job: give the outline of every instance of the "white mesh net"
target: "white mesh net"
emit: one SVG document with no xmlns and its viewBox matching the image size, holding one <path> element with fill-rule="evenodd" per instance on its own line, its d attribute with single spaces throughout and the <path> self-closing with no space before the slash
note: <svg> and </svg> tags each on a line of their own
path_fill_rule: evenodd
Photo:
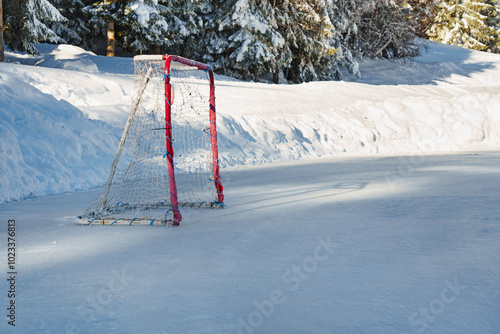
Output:
<svg viewBox="0 0 500 334">
<path fill-rule="evenodd" d="M 129 118 L 108 181 L 99 197 L 93 202 L 81 218 L 90 222 L 94 220 L 123 220 L 129 222 L 143 220 L 160 223 L 172 220 L 172 206 L 169 182 L 172 182 L 168 169 L 165 102 L 166 104 L 165 87 L 164 60 L 159 56 L 153 57 L 134 57 L 135 78 L 134 97 Z M 214 183 L 212 164 L 212 148 L 210 134 L 210 82 L 207 72 L 196 68 L 172 62 L 170 71 L 171 99 L 172 139 L 174 154 L 175 177 L 179 207 L 212 207 L 217 204 L 217 193 Z"/>
</svg>

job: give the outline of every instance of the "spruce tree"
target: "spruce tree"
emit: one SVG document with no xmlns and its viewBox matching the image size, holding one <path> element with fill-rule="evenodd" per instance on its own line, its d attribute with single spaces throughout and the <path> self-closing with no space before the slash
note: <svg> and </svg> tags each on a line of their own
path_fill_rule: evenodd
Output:
<svg viewBox="0 0 500 334">
<path fill-rule="evenodd" d="M 62 22 L 66 20 L 52 4 L 46 0 L 3 0 L 4 7 L 5 27 L 5 34 L 4 36 L 6 45 L 11 49 L 17 51 L 26 51 L 31 54 L 35 54 L 39 53 L 33 43 L 45 42 L 58 43 L 62 43 L 65 41 L 55 33 L 49 26 L 54 22 Z"/>
<path fill-rule="evenodd" d="M 85 48 L 90 48 L 90 41 L 94 33 L 87 27 L 87 23 L 92 17 L 85 11 L 85 7 L 94 2 L 94 0 L 50 0 L 53 4 L 67 20 L 64 22 L 52 22 L 51 29 L 59 36 L 65 40 L 69 44 L 81 46 Z"/>
<path fill-rule="evenodd" d="M 358 28 L 356 34 L 352 35 L 350 42 L 350 47 L 357 55 L 373 57 L 397 58 L 418 55 L 418 47 L 413 41 L 418 35 L 418 22 L 412 18 L 411 10 L 405 0 L 356 0 L 356 15 L 355 20 Z"/>
<path fill-rule="evenodd" d="M 203 61 L 203 58 L 206 36 L 214 27 L 209 24 L 214 16 L 214 12 L 216 7 L 216 2 L 208 0 L 193 0 L 189 1 L 177 0 L 169 0 L 165 5 L 170 10 L 164 13 L 169 28 L 166 37 L 168 41 L 169 48 L 172 52 L 182 56 L 192 58 Z"/>
<path fill-rule="evenodd" d="M 169 9 L 162 5 L 160 0 L 137 0 L 128 6 L 121 5 L 115 19 L 116 24 L 123 27 L 123 35 L 120 36 L 124 47 L 136 50 L 148 50 L 167 45 L 167 43 L 164 36 L 168 30 L 168 25 L 163 14 Z"/>
<path fill-rule="evenodd" d="M 480 13 L 490 10 L 491 6 L 484 0 L 445 0 L 436 6 L 436 12 L 434 22 L 427 32 L 429 39 L 447 44 L 455 45 L 477 50 L 487 50 L 489 43 L 492 41 L 495 30 L 486 24 L 487 16 Z"/>
<path fill-rule="evenodd" d="M 227 53 L 229 67 L 233 70 L 240 72 L 245 79 L 248 71 L 252 76 L 254 81 L 258 81 L 260 74 L 267 72 L 273 72 L 280 64 L 282 50 L 285 44 L 284 38 L 277 30 L 278 26 L 274 16 L 274 11 L 270 3 L 266 0 L 237 0 L 234 4 L 231 0 L 226 2 L 226 6 L 228 13 L 219 25 L 219 30 L 227 33 L 228 37 Z"/>
<path fill-rule="evenodd" d="M 167 34 L 168 26 L 164 16 L 168 12 L 168 8 L 162 4 L 163 0 L 105 0 L 92 4 L 85 9 L 92 17 L 89 23 L 92 30 L 102 33 L 106 31 L 108 21 L 115 21 L 116 41 L 118 45 L 133 52 L 150 51 L 157 47 L 165 46 L 168 44 L 164 36 Z"/>
<path fill-rule="evenodd" d="M 333 27 L 332 35 L 330 39 L 332 45 L 337 51 L 335 54 L 335 58 L 336 62 L 331 65 L 335 67 L 336 72 L 340 73 L 339 65 L 348 69 L 349 72 L 354 75 L 360 77 L 359 66 L 358 62 L 354 58 L 348 44 L 349 39 L 357 32 L 357 26 L 355 20 L 355 16 L 356 2 L 353 0 L 327 0 L 326 5 L 329 17 Z"/>
<path fill-rule="evenodd" d="M 287 69 L 287 79 L 296 83 L 321 79 L 333 79 L 338 78 L 339 73 L 337 73 L 335 67 L 331 67 L 336 50 L 330 43 L 333 27 L 329 18 L 325 2 L 321 0 L 317 1 L 309 0 L 276 0 L 276 18 L 278 25 L 278 30 L 285 39 L 286 50 L 290 50 L 290 64 Z"/>
<path fill-rule="evenodd" d="M 491 28 L 491 36 L 490 34 L 491 39 L 486 43 L 487 47 L 487 51 L 495 52 L 496 53 L 500 53 L 500 0 L 487 0 L 485 4 L 491 5 L 485 10 L 481 13 L 486 16 L 485 22 L 487 26 Z"/>
<path fill-rule="evenodd" d="M 3 0 L 0 0 L 0 62 L 2 62 L 5 60 L 4 49 L 4 37 L 3 29 L 4 31 L 3 18 Z"/>
<path fill-rule="evenodd" d="M 28 16 L 27 25 L 34 42 L 64 43 L 65 41 L 52 30 L 49 26 L 54 22 L 64 22 L 68 20 L 47 0 L 28 0 Z"/>
<path fill-rule="evenodd" d="M 427 38 L 426 32 L 432 24 L 434 20 L 434 8 L 438 3 L 434 0 L 405 0 L 403 3 L 404 8 L 408 11 L 408 19 L 412 21 L 415 27 L 415 32 L 417 36 L 423 38 Z"/>
<path fill-rule="evenodd" d="M 4 40 L 6 46 L 15 51 L 27 51 L 31 53 L 36 53 L 36 50 L 32 44 L 29 31 L 27 26 L 28 14 L 28 5 L 27 7 L 28 0 L 3 0 L 4 22 Z"/>
<path fill-rule="evenodd" d="M 230 13 L 230 9 L 227 5 L 228 2 L 234 3 L 234 1 L 213 0 L 209 11 L 201 15 L 203 22 L 203 34 L 200 40 L 200 52 L 201 60 L 207 63 L 210 63 L 215 72 L 231 75 L 235 75 L 234 69 L 232 71 L 228 57 L 230 53 L 228 48 L 229 44 L 228 39 L 231 33 L 231 32 L 220 27 L 222 20 L 226 18 Z M 235 74 L 240 76 L 240 73 Z"/>
</svg>

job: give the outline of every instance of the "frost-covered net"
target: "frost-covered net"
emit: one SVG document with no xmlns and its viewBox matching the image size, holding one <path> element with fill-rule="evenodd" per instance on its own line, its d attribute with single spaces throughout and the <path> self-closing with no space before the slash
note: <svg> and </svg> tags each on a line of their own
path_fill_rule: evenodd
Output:
<svg viewBox="0 0 500 334">
<path fill-rule="evenodd" d="M 107 183 L 102 193 L 88 209 L 82 217 L 88 219 L 102 219 L 111 217 L 115 219 L 157 219 L 161 221 L 171 220 L 172 210 L 170 187 L 171 178 L 169 174 L 167 154 L 165 79 L 164 69 L 165 63 L 161 56 L 155 57 L 134 57 L 135 77 L 134 97 L 128 122 L 122 139 L 123 149 L 119 149 Z M 172 134 L 176 185 L 179 207 L 188 207 L 213 206 L 217 195 L 212 173 L 212 150 L 210 138 L 210 119 L 209 115 L 210 81 L 206 71 L 172 62 L 170 71 Z"/>
</svg>

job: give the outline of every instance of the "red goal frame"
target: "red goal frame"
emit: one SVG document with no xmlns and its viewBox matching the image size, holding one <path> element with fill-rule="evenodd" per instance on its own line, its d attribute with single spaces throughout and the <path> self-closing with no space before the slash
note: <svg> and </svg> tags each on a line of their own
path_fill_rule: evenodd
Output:
<svg viewBox="0 0 500 334">
<path fill-rule="evenodd" d="M 165 86 L 165 115 L 166 145 L 169 176 L 172 182 L 169 183 L 170 189 L 170 194 L 174 219 L 173 225 L 179 225 L 182 219 L 182 216 L 179 209 L 179 202 L 177 196 L 177 188 L 175 180 L 174 159 L 174 153 L 172 140 L 172 102 L 173 104 L 172 87 L 170 81 L 170 70 L 172 61 L 188 66 L 197 68 L 208 73 L 210 84 L 209 113 L 210 123 L 210 139 L 212 150 L 212 171 L 214 183 L 217 194 L 217 200 L 214 205 L 220 206 L 224 206 L 223 186 L 221 181 L 219 164 L 216 119 L 215 94 L 214 74 L 210 66 L 206 64 L 175 55 L 163 55 L 163 60 L 165 60 L 164 78 Z"/>
</svg>

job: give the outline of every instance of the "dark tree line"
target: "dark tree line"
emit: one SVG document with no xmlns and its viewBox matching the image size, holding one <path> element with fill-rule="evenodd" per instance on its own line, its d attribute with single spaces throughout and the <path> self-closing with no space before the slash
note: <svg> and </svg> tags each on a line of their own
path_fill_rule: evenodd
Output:
<svg viewBox="0 0 500 334">
<path fill-rule="evenodd" d="M 374 57 L 397 58 L 418 55 L 416 37 L 430 38 L 440 41 L 447 30 L 456 29 L 456 34 L 465 36 L 460 40 L 445 41 L 460 45 L 461 40 L 469 40 L 468 46 L 475 46 L 470 40 L 477 37 L 480 49 L 498 50 L 498 1 L 490 0 L 469 1 L 460 6 L 462 0 L 437 1 L 426 0 L 193 0 L 189 1 L 173 0 L 4 0 L 4 41 L 9 49 L 37 53 L 35 42 L 70 43 L 101 54 L 106 54 L 108 28 L 112 26 L 118 54 L 159 53 L 173 53 L 210 63 L 217 72 L 245 79 L 258 80 L 264 76 L 273 81 L 301 82 L 315 80 L 341 79 L 341 67 L 356 75 L 360 75 L 355 57 Z M 463 22 L 463 16 L 456 19 L 448 13 L 453 6 L 456 16 L 460 9 L 477 13 L 473 31 L 460 31 L 453 22 Z"/>
</svg>

